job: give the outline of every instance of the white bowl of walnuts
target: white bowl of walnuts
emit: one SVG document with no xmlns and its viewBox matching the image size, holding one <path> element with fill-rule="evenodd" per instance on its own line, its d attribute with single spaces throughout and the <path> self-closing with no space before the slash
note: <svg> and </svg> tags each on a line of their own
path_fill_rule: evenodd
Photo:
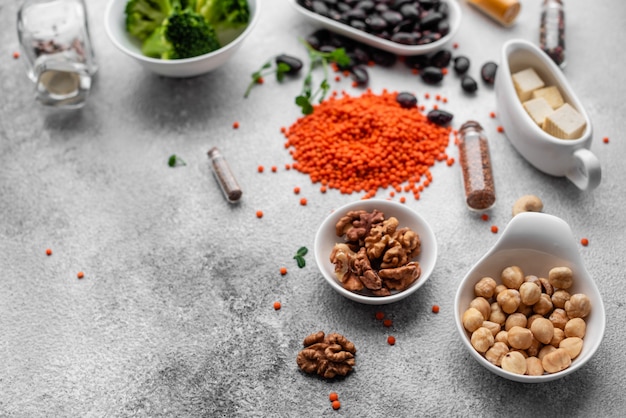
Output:
<svg viewBox="0 0 626 418">
<path fill-rule="evenodd" d="M 595 354 L 603 338 L 606 322 L 603 301 L 594 280 L 584 267 L 577 245 L 569 225 L 560 218 L 543 213 L 528 212 L 515 215 L 495 245 L 474 265 L 461 282 L 455 298 L 455 322 L 463 343 L 478 362 L 493 373 L 514 381 L 529 383 L 552 381 L 574 372 L 585 365 Z"/>
<path fill-rule="evenodd" d="M 427 222 L 415 211 L 403 204 L 381 199 L 369 199 L 350 203 L 334 210 L 321 224 L 315 238 L 315 258 L 320 271 L 330 286 L 343 296 L 360 303 L 376 305 L 392 303 L 411 295 L 427 282 L 434 268 L 437 256 L 437 245 L 435 236 Z"/>
</svg>

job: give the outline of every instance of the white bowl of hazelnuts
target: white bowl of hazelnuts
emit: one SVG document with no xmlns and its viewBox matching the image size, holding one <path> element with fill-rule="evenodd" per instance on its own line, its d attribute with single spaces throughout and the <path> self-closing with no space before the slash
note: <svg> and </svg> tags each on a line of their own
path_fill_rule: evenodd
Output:
<svg viewBox="0 0 626 418">
<path fill-rule="evenodd" d="M 468 272 L 458 288 L 455 300 L 455 322 L 462 341 L 476 360 L 491 372 L 510 380 L 527 383 L 537 383 L 555 380 L 574 372 L 588 363 L 597 350 L 603 338 L 606 322 L 604 305 L 597 286 L 583 264 L 576 241 L 568 224 L 558 217 L 543 213 L 525 212 L 514 216 L 496 243 Z"/>
</svg>

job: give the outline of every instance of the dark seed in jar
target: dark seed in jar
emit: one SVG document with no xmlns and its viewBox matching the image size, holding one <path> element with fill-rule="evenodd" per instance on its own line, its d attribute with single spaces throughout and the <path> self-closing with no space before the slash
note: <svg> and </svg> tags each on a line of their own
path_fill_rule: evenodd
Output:
<svg viewBox="0 0 626 418">
<path fill-rule="evenodd" d="M 436 109 L 430 111 L 427 115 L 427 119 L 431 122 L 441 126 L 447 125 L 453 118 L 453 114 L 450 113 L 443 110 Z"/>
<path fill-rule="evenodd" d="M 411 93 L 407 92 L 400 92 L 396 97 L 396 101 L 399 103 L 402 108 L 412 108 L 416 106 L 418 101 L 416 97 L 416 96 Z"/>
<path fill-rule="evenodd" d="M 482 66 L 481 71 L 481 78 L 488 84 L 494 84 L 497 70 L 498 67 L 496 63 L 492 62 L 487 62 Z"/>
<path fill-rule="evenodd" d="M 468 70 L 470 66 L 470 61 L 467 57 L 463 56 L 459 56 L 454 59 L 454 64 L 453 68 L 457 74 L 465 74 Z"/>
<path fill-rule="evenodd" d="M 452 54 L 449 50 L 444 49 L 437 52 L 431 57 L 430 62 L 431 65 L 440 68 L 448 67 L 451 60 Z"/>
<path fill-rule="evenodd" d="M 303 62 L 298 58 L 284 54 L 276 56 L 275 61 L 278 65 L 282 63 L 289 66 L 289 70 L 284 73 L 291 75 L 297 74 L 301 70 L 303 66 Z"/>
<path fill-rule="evenodd" d="M 353 67 L 350 71 L 351 77 L 354 82 L 359 86 L 366 86 L 369 81 L 369 76 L 366 68 L 360 65 L 358 65 Z"/>
<path fill-rule="evenodd" d="M 420 71 L 420 75 L 423 81 L 428 84 L 436 84 L 442 81 L 443 77 L 443 73 L 440 68 L 429 66 Z"/>
<path fill-rule="evenodd" d="M 461 80 L 461 86 L 464 91 L 468 93 L 472 93 L 474 92 L 478 89 L 478 85 L 474 79 L 468 75 L 463 75 L 463 76 Z"/>
</svg>

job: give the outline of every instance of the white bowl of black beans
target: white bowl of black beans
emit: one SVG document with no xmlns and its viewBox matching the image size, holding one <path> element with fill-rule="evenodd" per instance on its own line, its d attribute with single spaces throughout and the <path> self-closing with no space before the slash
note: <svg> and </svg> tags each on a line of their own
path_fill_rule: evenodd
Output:
<svg viewBox="0 0 626 418">
<path fill-rule="evenodd" d="M 322 27 L 373 47 L 399 55 L 407 56 L 427 54 L 440 49 L 451 41 L 460 26 L 461 10 L 456 0 L 339 0 L 335 1 L 313 0 L 289 0 L 293 7 L 304 16 Z"/>
</svg>

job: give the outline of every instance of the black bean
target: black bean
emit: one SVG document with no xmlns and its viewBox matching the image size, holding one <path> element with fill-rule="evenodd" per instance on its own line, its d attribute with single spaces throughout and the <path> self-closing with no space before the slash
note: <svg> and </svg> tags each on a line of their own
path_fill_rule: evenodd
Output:
<svg viewBox="0 0 626 418">
<path fill-rule="evenodd" d="M 435 53 L 430 59 L 431 65 L 440 68 L 448 67 L 449 64 L 452 57 L 451 51 L 444 49 Z"/>
<path fill-rule="evenodd" d="M 392 3 L 392 7 L 395 9 L 399 10 L 403 5 L 408 3 L 412 3 L 415 1 L 413 0 L 394 0 Z"/>
<path fill-rule="evenodd" d="M 341 2 L 337 4 L 337 10 L 341 12 L 342 13 L 344 13 L 352 9 L 352 7 L 344 2 Z"/>
<path fill-rule="evenodd" d="M 403 32 L 396 32 L 398 33 L 394 33 L 391 37 L 391 41 L 399 44 L 408 45 L 416 45 L 417 43 L 417 39 L 413 33 Z"/>
<path fill-rule="evenodd" d="M 377 64 L 384 67 L 390 67 L 395 64 L 397 60 L 397 56 L 393 53 L 375 48 L 371 48 L 371 55 L 372 61 Z"/>
<path fill-rule="evenodd" d="M 368 64 L 371 58 L 367 50 L 361 47 L 357 46 L 347 53 L 347 54 L 351 59 L 352 62 L 356 64 Z"/>
<path fill-rule="evenodd" d="M 494 84 L 497 70 L 498 66 L 495 62 L 487 62 L 482 66 L 481 71 L 481 78 L 488 84 Z"/>
<path fill-rule="evenodd" d="M 429 57 L 426 55 L 418 55 L 414 56 L 410 56 L 406 57 L 405 62 L 405 63 L 409 68 L 421 70 L 429 66 Z"/>
<path fill-rule="evenodd" d="M 440 2 L 439 0 L 420 0 L 420 5 L 423 9 L 428 10 L 435 8 Z"/>
<path fill-rule="evenodd" d="M 390 26 L 395 26 L 399 24 L 399 23 L 403 21 L 403 15 L 397 11 L 389 10 L 382 13 L 381 16 Z"/>
<path fill-rule="evenodd" d="M 369 12 L 373 10 L 375 6 L 375 2 L 372 0 L 362 0 L 357 3 L 356 8 L 364 10 L 365 12 Z"/>
<path fill-rule="evenodd" d="M 420 21 L 420 28 L 425 29 L 436 30 L 439 23 L 443 18 L 443 16 L 441 13 L 434 11 L 429 11 Z"/>
<path fill-rule="evenodd" d="M 478 89 L 478 85 L 474 79 L 468 75 L 463 75 L 462 79 L 461 80 L 461 86 L 464 91 L 468 93 L 473 93 Z"/>
<path fill-rule="evenodd" d="M 351 21 L 350 19 L 349 25 L 358 30 L 365 31 L 367 27 L 366 23 L 364 21 L 356 19 L 352 19 Z"/>
<path fill-rule="evenodd" d="M 437 11 L 443 15 L 445 17 L 447 17 L 449 13 L 449 6 L 447 2 L 440 2 L 440 3 L 437 8 Z"/>
<path fill-rule="evenodd" d="M 465 74 L 468 70 L 470 66 L 470 61 L 467 57 L 463 56 L 459 56 L 454 59 L 454 69 L 457 74 Z"/>
<path fill-rule="evenodd" d="M 421 37 L 419 43 L 420 44 L 426 44 L 434 42 L 440 39 L 441 35 L 439 33 L 433 32 L 424 32 Z"/>
<path fill-rule="evenodd" d="M 438 23 L 436 31 L 442 36 L 446 36 L 449 33 L 450 29 L 450 25 L 448 21 L 446 20 L 442 20 Z"/>
<path fill-rule="evenodd" d="M 375 10 L 376 12 L 381 13 L 387 10 L 389 10 L 389 5 L 388 5 L 384 3 L 378 3 L 377 5 L 376 3 Z"/>
<path fill-rule="evenodd" d="M 330 10 L 327 4 L 320 0 L 315 0 L 311 2 L 312 10 L 312 11 L 323 16 L 328 16 L 329 14 L 329 10 Z"/>
<path fill-rule="evenodd" d="M 443 77 L 443 73 L 440 68 L 435 67 L 429 66 L 420 71 L 420 75 L 423 81 L 428 84 L 436 84 L 442 81 Z"/>
<path fill-rule="evenodd" d="M 367 14 L 363 9 L 356 8 L 352 9 L 351 9 L 343 14 L 343 18 L 348 21 L 352 19 L 355 19 L 364 20 L 367 18 Z"/>
<path fill-rule="evenodd" d="M 291 56 L 285 54 L 281 54 L 274 59 L 277 64 L 283 63 L 289 66 L 289 70 L 284 73 L 291 75 L 297 74 L 301 70 L 303 66 L 303 62 L 299 58 Z"/>
<path fill-rule="evenodd" d="M 447 125 L 453 118 L 453 114 L 450 113 L 443 110 L 435 109 L 437 110 L 431 110 L 427 115 L 427 119 L 431 122 L 441 126 Z"/>
<path fill-rule="evenodd" d="M 405 19 L 416 20 L 419 16 L 419 11 L 417 7 L 413 4 L 405 4 L 400 7 L 400 12 Z"/>
<path fill-rule="evenodd" d="M 412 108 L 416 106 L 418 101 L 416 97 L 416 96 L 411 93 L 407 92 L 401 92 L 396 96 L 396 100 L 400 105 L 401 107 L 406 108 Z"/>
<path fill-rule="evenodd" d="M 367 17 L 365 21 L 369 29 L 370 29 L 374 32 L 379 32 L 385 29 L 388 25 L 387 21 L 380 16 L 378 15 L 372 15 L 368 17 Z"/>
<path fill-rule="evenodd" d="M 369 81 L 369 76 L 366 68 L 362 65 L 358 65 L 353 67 L 350 71 L 351 77 L 355 83 L 359 86 L 366 86 Z"/>
</svg>

